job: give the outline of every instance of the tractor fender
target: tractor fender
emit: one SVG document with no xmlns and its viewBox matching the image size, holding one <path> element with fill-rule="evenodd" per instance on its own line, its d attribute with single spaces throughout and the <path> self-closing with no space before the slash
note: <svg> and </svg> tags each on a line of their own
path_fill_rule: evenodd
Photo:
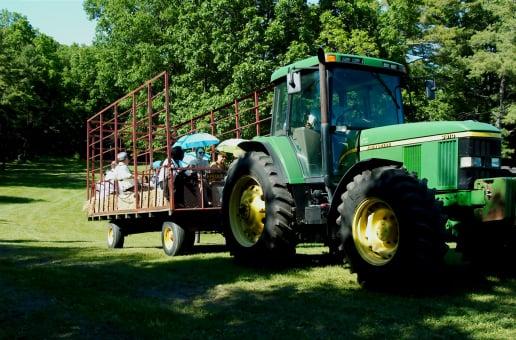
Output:
<svg viewBox="0 0 516 340">
<path fill-rule="evenodd" d="M 238 144 L 238 148 L 239 147 L 246 152 L 255 151 L 263 152 L 268 155 L 272 158 L 275 165 L 276 170 L 278 171 L 278 175 L 283 182 L 286 182 L 286 177 L 283 170 L 279 156 L 271 145 L 265 141 L 245 141 Z"/>
<path fill-rule="evenodd" d="M 351 182 L 355 176 L 366 170 L 389 165 L 400 167 L 404 164 L 403 163 L 387 159 L 372 158 L 364 160 L 358 162 L 348 169 L 344 175 L 340 180 L 333 194 L 333 197 L 328 215 L 327 224 L 328 222 L 328 234 L 330 238 L 334 237 L 334 233 L 336 224 L 336 220 L 339 215 L 337 209 L 340 203 L 340 197 L 346 190 L 347 184 Z"/>
</svg>

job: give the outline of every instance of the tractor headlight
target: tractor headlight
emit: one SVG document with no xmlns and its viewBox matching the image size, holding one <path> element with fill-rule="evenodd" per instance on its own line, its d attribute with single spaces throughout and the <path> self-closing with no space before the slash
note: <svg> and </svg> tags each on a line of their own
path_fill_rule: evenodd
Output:
<svg viewBox="0 0 516 340">
<path fill-rule="evenodd" d="M 480 157 L 461 157 L 460 160 L 460 167 L 462 168 L 477 167 L 481 167 L 482 165 L 482 161 Z"/>
<path fill-rule="evenodd" d="M 499 168 L 500 166 L 500 158 L 491 158 L 491 167 L 495 168 Z"/>
</svg>

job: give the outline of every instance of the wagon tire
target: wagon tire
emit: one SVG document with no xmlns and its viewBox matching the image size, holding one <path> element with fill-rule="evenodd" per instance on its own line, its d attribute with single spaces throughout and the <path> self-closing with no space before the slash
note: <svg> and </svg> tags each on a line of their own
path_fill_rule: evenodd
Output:
<svg viewBox="0 0 516 340">
<path fill-rule="evenodd" d="M 180 250 L 177 254 L 191 254 L 194 250 L 194 245 L 195 241 L 196 233 L 195 231 L 187 230 L 185 230 L 184 235 L 183 243 Z"/>
<path fill-rule="evenodd" d="M 186 231 L 176 223 L 166 221 L 163 223 L 162 228 L 161 237 L 163 250 L 167 256 L 172 256 L 179 255 L 185 252 L 185 240 L 189 232 Z"/>
<path fill-rule="evenodd" d="M 107 244 L 108 248 L 114 249 L 115 248 L 123 248 L 124 240 L 124 235 L 121 228 L 117 225 L 113 223 L 108 223 L 107 234 Z"/>
</svg>

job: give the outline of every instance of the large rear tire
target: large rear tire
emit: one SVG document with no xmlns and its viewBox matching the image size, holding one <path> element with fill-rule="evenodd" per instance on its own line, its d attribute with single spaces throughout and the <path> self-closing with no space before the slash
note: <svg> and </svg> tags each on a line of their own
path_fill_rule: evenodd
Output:
<svg viewBox="0 0 516 340">
<path fill-rule="evenodd" d="M 436 201 L 434 193 L 427 188 L 426 182 L 419 180 L 404 169 L 391 166 L 387 166 L 365 171 L 355 177 L 341 197 L 342 201 L 338 208 L 340 216 L 337 220 L 339 227 L 339 240 L 348 257 L 352 270 L 357 273 L 359 283 L 372 286 L 385 285 L 418 277 L 422 274 L 433 273 L 441 264 L 446 250 L 444 225 L 446 220 L 442 212 L 440 203 Z"/>
<path fill-rule="evenodd" d="M 271 157 L 262 152 L 256 152 L 252 151 L 232 164 L 228 172 L 223 192 L 223 202 L 222 206 L 224 233 L 229 250 L 237 260 L 256 262 L 261 263 L 266 260 L 282 261 L 295 253 L 295 237 L 292 227 L 294 219 L 293 211 L 294 201 L 284 182 L 282 182 L 274 165 Z"/>
<path fill-rule="evenodd" d="M 124 240 L 124 236 L 121 228 L 117 225 L 113 223 L 108 223 L 107 238 L 107 242 L 108 248 L 123 248 Z"/>
</svg>

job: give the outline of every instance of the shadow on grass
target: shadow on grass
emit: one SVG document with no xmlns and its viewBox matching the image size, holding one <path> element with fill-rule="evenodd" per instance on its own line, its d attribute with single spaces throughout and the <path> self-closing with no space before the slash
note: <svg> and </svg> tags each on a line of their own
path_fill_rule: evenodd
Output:
<svg viewBox="0 0 516 340">
<path fill-rule="evenodd" d="M 0 171 L 0 186 L 21 186 L 47 188 L 77 189 L 86 187 L 85 180 L 85 162 L 61 158 L 49 158 L 39 161 L 20 163 L 9 163 L 4 171 Z"/>
<path fill-rule="evenodd" d="M 467 333 L 458 323 L 465 318 L 465 323 L 493 318 L 491 311 L 498 311 L 496 315 L 511 315 L 511 303 L 503 304 L 499 302 L 515 297 L 515 281 L 491 280 L 471 272 L 451 271 L 440 287 L 426 296 L 412 295 L 400 296 L 367 291 L 350 282 L 311 280 L 313 262 L 309 256 L 302 256 L 297 267 L 292 269 L 260 269 L 238 266 L 225 254 L 217 254 L 206 257 L 185 256 L 156 261 L 122 250 L 117 254 L 99 255 L 99 248 L 48 248 L 0 244 L 0 304 L 10 307 L 0 311 L 0 337 L 27 337 L 34 336 L 88 338 L 149 338 L 162 337 L 185 338 L 240 338 L 245 336 L 253 338 L 331 338 L 354 337 L 377 338 L 418 338 L 451 337 L 465 339 L 479 337 Z M 487 293 L 489 298 L 473 298 Z M 338 274 L 341 268 L 329 267 Z M 455 323 L 448 320 L 452 317 L 456 317 Z"/>
<path fill-rule="evenodd" d="M 0 204 L 20 204 L 36 202 L 42 202 L 46 200 L 28 198 L 24 197 L 10 196 L 1 196 L 0 194 Z"/>
<path fill-rule="evenodd" d="M 191 253 L 194 254 L 198 254 L 205 253 L 210 254 L 227 252 L 228 251 L 227 247 L 223 244 L 195 244 L 193 248 Z"/>
<path fill-rule="evenodd" d="M 196 244 L 191 251 L 186 254 L 174 255 L 177 257 L 188 256 L 198 254 L 210 254 L 223 253 L 228 251 L 226 246 L 222 244 L 202 244 L 198 245 Z M 163 249 L 163 246 L 149 246 L 145 247 L 139 246 L 124 246 L 125 249 Z"/>
<path fill-rule="evenodd" d="M 38 243 L 52 243 L 59 244 L 78 243 L 90 243 L 93 241 L 73 240 L 62 240 L 64 241 L 56 240 L 44 240 L 24 239 L 16 239 L 12 240 L 0 240 L 0 248 L 3 247 L 3 244 L 17 244 Z M 0 222 L 1 224 L 1 219 Z"/>
</svg>

